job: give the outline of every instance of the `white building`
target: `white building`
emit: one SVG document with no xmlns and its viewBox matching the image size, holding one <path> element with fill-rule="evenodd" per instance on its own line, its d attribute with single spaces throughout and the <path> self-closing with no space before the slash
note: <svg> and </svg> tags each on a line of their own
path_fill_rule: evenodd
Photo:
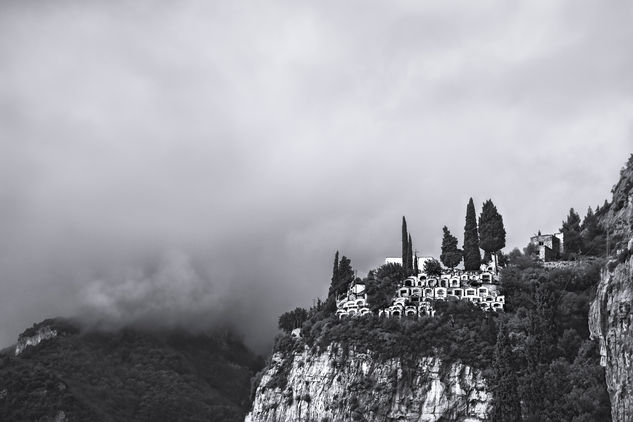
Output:
<svg viewBox="0 0 633 422">
<path fill-rule="evenodd" d="M 424 256 L 422 257 L 418 257 L 418 268 L 421 272 L 424 269 L 424 265 L 427 261 L 435 259 L 433 257 L 429 256 Z M 385 264 L 397 264 L 402 265 L 402 259 L 401 257 L 395 258 L 397 257 L 387 257 L 385 260 Z"/>
</svg>

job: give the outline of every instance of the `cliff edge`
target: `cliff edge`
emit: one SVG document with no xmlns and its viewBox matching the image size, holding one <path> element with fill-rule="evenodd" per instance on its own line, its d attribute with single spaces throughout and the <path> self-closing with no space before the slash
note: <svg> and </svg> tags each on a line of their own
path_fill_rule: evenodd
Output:
<svg viewBox="0 0 633 422">
<path fill-rule="evenodd" d="M 591 305 L 589 317 L 589 324 L 592 338 L 600 341 L 601 365 L 605 367 L 607 388 L 610 396 L 613 421 L 630 421 L 633 414 L 633 329 L 631 309 L 633 305 L 633 156 L 622 171 L 620 180 L 613 190 L 613 201 L 600 217 L 600 224 L 608 231 L 610 238 L 610 251 L 608 265 L 603 269 L 595 298 Z"/>
<path fill-rule="evenodd" d="M 251 413 L 246 418 L 246 422 L 309 421 L 418 421 L 422 422 L 447 421 L 475 422 L 488 420 L 492 399 L 481 371 L 460 363 L 447 363 L 436 357 L 423 357 L 410 362 L 397 357 L 382 361 L 373 357 L 370 353 L 351 350 L 346 351 L 336 345 L 331 345 L 321 353 L 312 351 L 307 347 L 296 351 L 289 357 L 277 352 L 261 378 Z"/>
</svg>

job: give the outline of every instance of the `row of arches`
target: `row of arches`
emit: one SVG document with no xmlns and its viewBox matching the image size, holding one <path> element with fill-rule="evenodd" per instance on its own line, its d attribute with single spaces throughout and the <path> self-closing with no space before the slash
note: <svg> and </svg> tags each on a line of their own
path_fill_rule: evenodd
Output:
<svg viewBox="0 0 633 422">
<path fill-rule="evenodd" d="M 493 274 L 488 272 L 484 272 L 480 274 L 470 274 L 466 273 L 459 275 L 443 275 L 439 277 L 429 277 L 423 274 L 418 277 L 409 277 L 402 282 L 405 287 L 460 287 L 464 283 L 469 282 L 492 283 L 494 280 Z"/>
</svg>

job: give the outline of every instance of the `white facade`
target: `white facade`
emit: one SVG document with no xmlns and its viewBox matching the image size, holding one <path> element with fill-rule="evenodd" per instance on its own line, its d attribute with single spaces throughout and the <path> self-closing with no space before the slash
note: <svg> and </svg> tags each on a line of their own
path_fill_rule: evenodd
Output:
<svg viewBox="0 0 633 422">
<path fill-rule="evenodd" d="M 390 306 L 377 312 L 379 316 L 391 317 L 414 316 L 418 317 L 435 315 L 433 303 L 439 300 L 467 300 L 475 304 L 484 310 L 503 311 L 505 304 L 505 297 L 498 294 L 498 286 L 489 282 L 494 279 L 492 274 L 485 271 L 480 273 L 455 271 L 451 273 L 443 274 L 439 277 L 429 277 L 424 273 L 417 276 L 411 276 L 399 282 Z M 371 314 L 368 301 L 365 285 L 360 283 L 350 286 L 346 296 L 340 298 L 337 302 L 337 317 L 342 317 Z M 395 260 L 399 258 L 391 258 Z"/>
<path fill-rule="evenodd" d="M 430 256 L 424 256 L 422 257 L 418 257 L 418 270 L 423 271 L 425 263 L 430 260 L 433 260 L 434 258 Z M 397 264 L 402 265 L 402 258 L 400 257 L 387 257 L 385 260 L 385 264 Z"/>
</svg>

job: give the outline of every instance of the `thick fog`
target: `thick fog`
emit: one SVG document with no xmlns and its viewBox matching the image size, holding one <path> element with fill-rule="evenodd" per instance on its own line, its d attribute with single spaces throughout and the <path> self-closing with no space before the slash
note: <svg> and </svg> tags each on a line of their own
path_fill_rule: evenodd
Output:
<svg viewBox="0 0 633 422">
<path fill-rule="evenodd" d="M 261 351 L 272 341 L 279 313 L 326 295 L 335 250 L 350 257 L 360 276 L 381 264 L 386 256 L 400 254 L 400 219 L 405 214 L 419 255 L 438 255 L 443 224 L 462 241 L 466 201 L 472 195 L 479 210 L 482 202 L 491 197 L 503 215 L 508 235 L 507 249 L 524 246 L 534 232 L 556 230 L 571 206 L 582 211 L 603 202 L 633 147 L 633 102 L 632 5 L 626 2 L 541 1 L 520 5 L 501 1 L 472 2 L 366 1 L 269 2 L 149 1 L 4 1 L 0 3 L 0 347 L 11 345 L 22 330 L 45 317 L 79 315 L 87 319 L 202 328 L 230 322 L 244 333 L 248 344 Z"/>
</svg>

